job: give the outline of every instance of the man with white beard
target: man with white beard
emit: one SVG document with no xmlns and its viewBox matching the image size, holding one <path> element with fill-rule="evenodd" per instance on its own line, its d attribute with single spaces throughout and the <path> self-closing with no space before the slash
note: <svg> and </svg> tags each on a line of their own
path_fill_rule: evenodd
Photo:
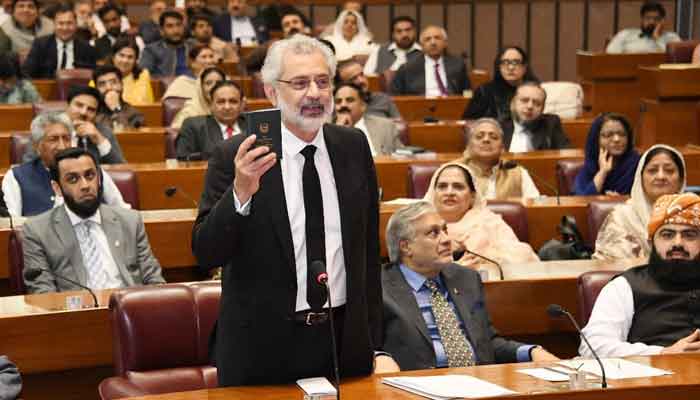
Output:
<svg viewBox="0 0 700 400">
<path fill-rule="evenodd" d="M 217 327 L 210 342 L 220 386 L 280 383 L 307 377 L 332 376 L 332 353 L 328 316 L 332 306 L 341 377 L 396 370 L 398 366 L 380 348 L 382 342 L 381 291 L 378 241 L 378 191 L 376 174 L 369 146 L 363 134 L 357 129 L 325 124 L 333 111 L 332 85 L 336 62 L 328 47 L 315 39 L 302 35 L 296 35 L 271 45 L 261 71 L 267 98 L 281 110 L 282 159 L 265 147 L 253 147 L 255 136 L 236 136 L 227 140 L 211 155 L 197 220 L 193 229 L 193 251 L 202 267 L 223 266 L 221 307 Z M 315 279 L 327 273 L 331 299 Z"/>
</svg>

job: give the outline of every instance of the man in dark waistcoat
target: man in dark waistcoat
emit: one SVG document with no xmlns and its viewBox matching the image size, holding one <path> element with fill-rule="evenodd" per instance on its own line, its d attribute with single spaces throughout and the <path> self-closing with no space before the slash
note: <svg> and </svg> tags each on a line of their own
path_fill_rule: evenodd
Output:
<svg viewBox="0 0 700 400">
<path fill-rule="evenodd" d="M 653 245 L 648 264 L 630 269 L 612 279 L 602 290 L 596 301 L 589 321 L 583 331 L 600 357 L 696 352 L 700 350 L 700 232 L 700 196 L 690 193 L 673 195 L 664 195 L 657 200 L 653 208 L 648 228 L 649 237 Z M 583 356 L 591 356 L 590 351 L 583 345 L 578 349 Z"/>
</svg>

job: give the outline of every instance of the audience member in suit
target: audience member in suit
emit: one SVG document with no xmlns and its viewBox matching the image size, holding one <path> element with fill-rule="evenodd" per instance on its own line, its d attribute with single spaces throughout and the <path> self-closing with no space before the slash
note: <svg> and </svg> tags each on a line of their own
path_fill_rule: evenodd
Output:
<svg viewBox="0 0 700 400">
<path fill-rule="evenodd" d="M 93 74 L 93 82 L 103 98 L 98 107 L 98 111 L 96 119 L 96 124 L 104 124 L 110 127 L 114 131 L 120 131 L 129 128 L 138 128 L 144 125 L 144 115 L 138 110 L 123 99 L 123 91 L 122 76 L 119 69 L 111 65 L 104 65 L 96 68 Z"/>
<path fill-rule="evenodd" d="M 326 124 L 332 113 L 332 78 L 335 72 L 335 59 L 328 48 L 315 39 L 301 35 L 272 43 L 262 73 L 266 96 L 281 112 L 282 163 L 264 146 L 252 148 L 256 137 L 239 135 L 222 143 L 210 158 L 198 216 L 193 231 L 193 251 L 203 269 L 223 265 L 221 305 L 217 327 L 211 341 L 220 386 L 228 386 L 290 382 L 306 377 L 330 375 L 332 370 L 329 328 L 324 292 L 312 279 L 315 275 L 313 266 L 323 262 L 328 274 L 340 358 L 339 369 L 341 376 L 366 375 L 372 373 L 374 360 L 377 372 L 396 370 L 392 358 L 372 351 L 381 349 L 381 297 L 378 238 L 378 190 L 374 164 L 365 137 L 355 129 Z"/>
<path fill-rule="evenodd" d="M 210 48 L 215 52 L 217 64 L 223 61 L 228 62 L 239 62 L 239 58 L 236 50 L 232 43 L 224 41 L 213 35 L 212 17 L 204 14 L 198 14 L 191 17 L 189 21 L 191 37 L 189 41 L 193 47 L 197 44 L 206 46 Z"/>
<path fill-rule="evenodd" d="M 312 31 L 311 26 L 305 16 L 293 7 L 288 8 L 283 8 L 281 19 L 281 29 L 284 38 L 288 38 L 294 34 L 301 33 L 312 36 Z M 252 75 L 260 72 L 265 59 L 270 42 L 259 46 L 251 51 L 245 59 L 245 67 L 248 74 Z"/>
<path fill-rule="evenodd" d="M 556 114 L 543 114 L 546 97 L 546 91 L 536 82 L 525 82 L 518 87 L 515 95 L 511 101 L 511 118 L 501 122 L 504 133 L 504 143 L 509 152 L 526 152 L 536 150 L 559 149 L 570 147 L 570 140 L 563 130 L 560 118 Z"/>
<path fill-rule="evenodd" d="M 666 13 L 664 6 L 660 3 L 654 0 L 648 0 L 640 7 L 641 27 L 624 29 L 616 34 L 607 46 L 606 53 L 656 53 L 665 52 L 668 43 L 682 41 L 677 33 L 666 31 L 664 25 Z"/>
<path fill-rule="evenodd" d="M 414 19 L 408 16 L 398 16 L 392 20 L 392 41 L 382 45 L 374 50 L 370 55 L 364 66 L 364 73 L 367 75 L 382 75 L 386 70 L 396 71 L 407 62 L 422 54 L 422 49 L 416 40 L 416 23 Z"/>
<path fill-rule="evenodd" d="M 527 54 L 523 49 L 517 46 L 504 47 L 495 58 L 493 67 L 494 75 L 491 81 L 478 87 L 474 92 L 473 96 L 461 119 L 469 120 L 487 117 L 501 120 L 510 119 L 510 105 L 517 88 L 521 83 L 529 81 L 535 82 L 539 81 L 532 71 Z"/>
<path fill-rule="evenodd" d="M 168 10 L 162 13 L 159 19 L 162 39 L 151 43 L 145 47 L 140 61 L 141 67 L 149 70 L 152 77 L 176 76 L 192 74 L 187 65 L 187 56 L 189 49 L 189 45 L 185 40 L 184 17 L 178 11 Z"/>
<path fill-rule="evenodd" d="M 218 16 L 214 22 L 214 34 L 219 38 L 227 42 L 232 42 L 238 45 L 248 46 L 266 43 L 269 39 L 269 32 L 262 19 L 247 17 L 247 0 L 228 0 L 227 5 L 227 12 Z"/>
<path fill-rule="evenodd" d="M 63 197 L 53 191 L 49 174 L 49 169 L 55 164 L 55 157 L 58 152 L 72 146 L 75 140 L 71 137 L 72 125 L 66 114 L 59 111 L 50 111 L 41 114 L 34 118 L 31 124 L 31 135 L 33 152 L 34 156 L 21 164 L 7 171 L 2 181 L 2 189 L 4 197 L 4 202 L 10 214 L 25 217 L 40 214 L 54 207 L 62 205 L 64 201 Z M 103 175 L 104 203 L 117 207 L 130 208 L 129 204 L 125 203 L 119 190 L 109 175 L 101 171 Z"/>
<path fill-rule="evenodd" d="M 448 44 L 446 31 L 442 27 L 428 26 L 421 32 L 420 41 L 424 54 L 416 57 L 399 68 L 391 84 L 391 93 L 395 95 L 443 96 L 454 95 L 462 95 L 464 91 L 470 89 L 470 84 L 465 65 L 463 59 L 444 54 Z"/>
<path fill-rule="evenodd" d="M 204 69 L 214 66 L 217 64 L 215 51 L 205 45 L 197 44 L 189 49 L 187 65 L 191 73 L 181 75 L 172 81 L 163 95 L 163 99 L 171 97 L 178 97 L 190 99 L 197 96 L 197 78 Z"/>
<path fill-rule="evenodd" d="M 172 128 L 180 128 L 185 120 L 190 117 L 205 116 L 211 114 L 210 106 L 211 102 L 210 92 L 216 83 L 226 79 L 225 73 L 220 69 L 216 67 L 208 67 L 203 70 L 197 80 L 196 96 L 186 101 L 182 109 L 174 117 L 170 126 Z"/>
<path fill-rule="evenodd" d="M 391 154 L 398 148 L 404 147 L 400 140 L 398 129 L 392 120 L 367 113 L 368 108 L 365 99 L 366 95 L 360 87 L 350 82 L 345 82 L 336 86 L 334 93 L 335 101 L 335 123 L 339 125 L 357 128 L 364 133 L 370 146 L 370 150 L 373 156 L 381 154 Z"/>
<path fill-rule="evenodd" d="M 0 398 L 10 400 L 17 399 L 22 389 L 22 381 L 20 373 L 15 364 L 10 361 L 5 355 L 0 356 Z"/>
<path fill-rule="evenodd" d="M 279 4 L 270 4 L 262 9 L 258 14 L 269 31 L 285 31 L 282 19 L 286 15 L 296 14 L 302 18 L 302 25 L 310 27 L 312 25 L 311 22 L 298 8 L 294 7 L 293 2 L 286 0 L 278 1 Z"/>
<path fill-rule="evenodd" d="M 355 60 L 350 59 L 339 63 L 337 69 L 336 77 L 337 83 L 344 82 L 350 82 L 360 87 L 366 95 L 367 103 L 367 113 L 374 114 L 382 117 L 394 119 L 400 119 L 401 115 L 392 98 L 388 94 L 381 92 L 373 92 L 369 90 L 369 82 L 363 71 L 362 64 Z"/>
<path fill-rule="evenodd" d="M 224 80 L 216 83 L 210 92 L 211 100 L 211 115 L 199 116 L 186 119 L 183 124 L 176 139 L 176 149 L 178 159 L 207 159 L 223 141 L 244 132 L 246 127 L 244 121 L 239 118 L 245 102 L 240 86 L 231 80 Z"/>
<path fill-rule="evenodd" d="M 35 79 L 53 79 L 59 70 L 82 68 L 94 68 L 96 63 L 96 53 L 89 43 L 75 37 L 76 29 L 76 20 L 73 7 L 65 3 L 57 8 L 54 17 L 55 33 L 35 39 L 23 67 L 25 74 Z"/>
<path fill-rule="evenodd" d="M 129 38 L 137 43 L 140 49 L 144 48 L 144 43 L 141 37 L 130 35 L 126 32 L 122 32 L 121 20 L 122 14 L 121 8 L 113 4 L 110 3 L 99 9 L 98 14 L 105 28 L 106 33 L 94 41 L 94 46 L 97 53 L 97 59 L 103 63 L 107 62 L 111 59 L 113 52 L 113 46 L 119 38 L 124 37 Z"/>
<path fill-rule="evenodd" d="M 113 45 L 113 55 L 111 59 L 111 64 L 118 68 L 122 74 L 123 92 L 123 99 L 127 102 L 133 105 L 137 105 L 150 104 L 154 102 L 154 96 L 151 81 L 150 72 L 146 69 L 141 68 L 138 64 L 140 50 L 136 42 L 127 37 L 122 37 Z"/>
<path fill-rule="evenodd" d="M 185 9 L 187 16 L 188 21 L 191 23 L 193 19 L 197 15 L 203 15 L 209 18 L 210 21 L 213 21 L 219 14 L 207 7 L 207 0 L 185 0 Z"/>
<path fill-rule="evenodd" d="M 15 52 L 21 55 L 26 55 L 29 51 L 35 38 L 52 34 L 54 31 L 54 25 L 52 20 L 39 14 L 39 4 L 38 0 L 13 0 L 12 5 L 12 16 L 0 25 L 0 29 L 7 39 L 8 47 L 2 50 Z"/>
<path fill-rule="evenodd" d="M 387 225 L 386 238 L 389 256 L 392 263 L 384 267 L 382 274 L 384 313 L 384 349 L 392 354 L 402 370 L 410 370 L 530 361 L 554 361 L 559 359 L 540 346 L 525 344 L 500 337 L 492 325 L 486 304 L 482 282 L 477 272 L 452 263 L 452 247 L 445 222 L 430 203 L 418 202 L 399 210 L 393 214 Z"/>
<path fill-rule="evenodd" d="M 23 227 L 24 278 L 29 293 L 59 292 L 69 290 L 81 290 L 77 286 L 65 280 L 56 278 L 47 270 L 76 281 L 95 290 L 100 289 L 128 287 L 139 285 L 165 283 L 161 273 L 161 267 L 151 250 L 141 216 L 138 211 L 114 207 L 102 204 L 101 176 L 95 159 L 91 153 L 79 148 L 70 148 L 57 153 L 55 165 L 51 169 L 52 184 L 55 191 L 61 193 L 65 200 L 64 206 L 56 208 L 27 220 Z"/>
<path fill-rule="evenodd" d="M 32 83 L 30 79 L 24 79 L 24 76 L 22 75 L 17 54 L 10 52 L 5 53 L 0 53 L 0 104 L 11 104 L 34 103 L 41 102 L 42 100 L 38 92 Z"/>
<path fill-rule="evenodd" d="M 167 2 L 164 0 L 155 0 L 150 2 L 149 11 L 149 17 L 141 22 L 138 28 L 138 35 L 141 36 L 145 43 L 148 44 L 155 42 L 161 39 L 160 25 L 159 22 L 160 16 L 167 8 Z"/>
<path fill-rule="evenodd" d="M 68 98 L 68 107 L 66 112 L 72 122 L 74 128 L 73 135 L 77 137 L 79 147 L 86 147 L 98 160 L 102 164 L 122 163 L 126 162 L 118 141 L 110 127 L 104 124 L 96 123 L 96 118 L 101 98 L 99 91 L 93 87 L 77 85 L 72 87 L 69 91 Z"/>
</svg>

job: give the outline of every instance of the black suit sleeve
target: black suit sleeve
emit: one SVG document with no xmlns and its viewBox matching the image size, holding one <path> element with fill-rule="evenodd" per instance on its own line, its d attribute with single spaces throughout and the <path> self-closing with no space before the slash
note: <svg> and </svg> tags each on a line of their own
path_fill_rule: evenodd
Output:
<svg viewBox="0 0 700 400">
<path fill-rule="evenodd" d="M 35 39 L 22 67 L 22 70 L 25 76 L 28 76 L 34 79 L 48 78 L 42 69 L 41 60 L 50 57 L 42 46 L 43 40 Z"/>
<path fill-rule="evenodd" d="M 406 81 L 406 64 L 405 64 L 399 68 L 393 78 L 390 87 L 390 94 L 395 95 L 405 95 L 406 90 L 407 86 Z"/>
<path fill-rule="evenodd" d="M 473 92 L 473 96 L 462 116 L 462 119 L 467 120 L 477 119 L 487 117 L 495 118 L 497 116 L 492 112 L 491 99 L 483 84 Z"/>
<path fill-rule="evenodd" d="M 570 147 L 570 141 L 567 135 L 564 131 L 562 126 L 561 121 L 558 115 L 550 115 L 551 125 L 551 131 L 552 144 L 551 149 L 562 149 Z"/>
<path fill-rule="evenodd" d="M 185 159 L 192 154 L 197 152 L 201 152 L 202 150 L 197 142 L 197 134 L 206 134 L 206 130 L 202 129 L 198 130 L 192 118 L 187 118 L 184 122 L 176 138 L 176 154 L 178 159 Z"/>
</svg>

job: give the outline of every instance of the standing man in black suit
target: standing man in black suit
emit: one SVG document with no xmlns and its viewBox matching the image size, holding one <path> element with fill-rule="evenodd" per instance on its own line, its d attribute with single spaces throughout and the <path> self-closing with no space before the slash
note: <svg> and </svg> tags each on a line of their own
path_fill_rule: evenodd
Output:
<svg viewBox="0 0 700 400">
<path fill-rule="evenodd" d="M 185 119 L 176 139 L 176 150 L 178 159 L 208 159 L 210 155 L 223 141 L 241 133 L 245 131 L 245 122 L 239 118 L 245 103 L 245 99 L 239 85 L 232 80 L 224 80 L 216 83 L 210 91 L 211 105 L 211 115 L 192 117 Z"/>
<path fill-rule="evenodd" d="M 228 0 L 227 7 L 228 12 L 222 14 L 214 20 L 214 35 L 225 41 L 239 45 L 248 46 L 266 43 L 269 39 L 269 33 L 267 27 L 261 19 L 247 16 L 247 0 Z"/>
<path fill-rule="evenodd" d="M 518 86 L 516 93 L 511 102 L 511 118 L 500 122 L 504 133 L 503 140 L 505 148 L 511 152 L 526 152 L 536 150 L 559 149 L 570 147 L 570 140 L 564 131 L 558 115 L 543 113 L 546 99 L 546 92 L 537 82 L 525 82 Z"/>
<path fill-rule="evenodd" d="M 54 79 L 58 70 L 80 68 L 94 68 L 96 63 L 96 52 L 88 43 L 76 37 L 77 26 L 75 13 L 72 6 L 68 4 L 62 4 L 57 7 L 54 17 L 55 30 L 53 34 L 35 39 L 23 67 L 25 74 L 35 79 Z"/>
<path fill-rule="evenodd" d="M 427 26 L 420 35 L 420 42 L 424 54 L 415 57 L 400 67 L 391 83 L 390 91 L 394 95 L 414 95 L 434 97 L 453 95 L 462 95 L 464 91 L 470 89 L 470 84 L 465 65 L 462 59 L 448 55 L 444 52 L 448 46 L 447 33 L 443 28 L 436 26 Z"/>
<path fill-rule="evenodd" d="M 403 370 L 426 369 L 440 367 L 462 367 L 470 365 L 530 361 L 553 361 L 559 359 L 539 346 L 525 344 L 500 337 L 492 326 L 485 302 L 482 282 L 477 271 L 453 263 L 451 242 L 447 234 L 447 225 L 430 203 L 418 202 L 394 212 L 387 225 L 386 238 L 389 256 L 392 262 L 382 272 L 384 312 L 384 349 L 390 352 Z"/>
<path fill-rule="evenodd" d="M 365 135 L 355 129 L 325 124 L 332 114 L 332 84 L 336 61 L 328 48 L 315 39 L 300 34 L 272 44 L 261 72 L 267 98 L 282 111 L 282 156 L 280 160 L 265 146 L 254 148 L 255 136 L 237 135 L 216 149 L 210 159 L 198 215 L 193 231 L 193 251 L 201 266 L 208 268 L 223 265 L 221 308 L 217 328 L 212 343 L 220 386 L 289 382 L 304 377 L 331 376 L 332 367 L 327 303 L 315 278 L 314 261 L 325 263 L 334 312 L 341 376 L 365 375 L 375 371 L 395 370 L 396 366 L 387 354 L 378 351 L 381 347 L 381 293 L 378 239 L 378 190 L 374 165 Z"/>
</svg>

